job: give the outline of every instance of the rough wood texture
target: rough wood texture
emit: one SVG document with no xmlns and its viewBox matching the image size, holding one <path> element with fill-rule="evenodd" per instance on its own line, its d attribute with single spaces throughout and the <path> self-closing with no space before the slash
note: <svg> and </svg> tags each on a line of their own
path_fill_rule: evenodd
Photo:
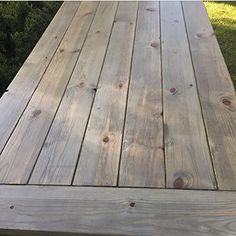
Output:
<svg viewBox="0 0 236 236">
<path fill-rule="evenodd" d="M 121 160 L 120 175 L 119 185 L 124 186 L 155 187 L 165 187 L 164 157 L 163 156 L 163 133 L 162 110 L 161 72 L 160 49 L 160 33 L 159 10 L 159 3 L 155 1 L 153 2 L 139 2 L 138 16 L 135 39 L 133 61 L 132 66 L 130 87 L 129 91 L 127 112 Z"/>
<path fill-rule="evenodd" d="M 63 4 L 56 15 L 31 53 L 20 70 L 19 71 L 12 82 L 9 86 L 6 93 L 1 97 L 0 102 L 1 125 L 0 126 L 0 154 L 3 149 L 7 141 L 15 127 L 20 117 L 28 103 L 38 84 L 48 66 L 66 31 L 70 24 L 72 19 L 76 12 L 80 2 L 74 2 L 72 3 L 63 3 Z"/>
<path fill-rule="evenodd" d="M 209 141 L 212 156 L 217 178 L 219 189 L 236 190 L 236 97 L 232 82 L 211 25 L 210 23 L 203 3 L 197 2 L 192 3 L 183 3 L 183 6 L 192 55 L 201 102 Z"/>
<path fill-rule="evenodd" d="M 68 30 L 51 62 L 50 66 L 44 75 L 38 87 L 7 144 L 0 157 L 0 183 L 26 183 L 28 179 L 46 136 L 62 96 L 72 72 L 91 23 L 98 4 L 97 2 L 82 2 Z"/>
<path fill-rule="evenodd" d="M 163 98 L 164 114 L 164 131 L 165 147 L 166 169 L 167 187 L 173 188 L 186 188 L 215 189 L 215 182 L 212 164 L 207 142 L 196 85 L 194 75 L 184 21 L 180 2 L 161 2 L 161 25 L 162 47 Z"/>
<path fill-rule="evenodd" d="M 126 103 L 127 90 L 129 78 L 132 52 L 137 9 L 137 2 L 120 2 L 115 20 L 108 50 L 97 91 L 87 130 L 84 141 L 75 177 L 74 185 L 116 185 L 117 183 L 118 168 L 120 153 Z"/>
<path fill-rule="evenodd" d="M 236 192 L 226 192 L 183 190 L 166 190 L 102 188 L 78 187 L 64 187 L 10 186 L 0 186 L 0 223 L 1 233 L 4 235 L 6 229 L 63 232 L 71 232 L 95 234 L 118 235 L 128 235 L 187 236 L 191 235 L 198 236 L 230 236 L 236 235 Z"/>
<path fill-rule="evenodd" d="M 117 2 L 101 2 L 96 14 L 92 25 L 78 61 L 60 106 L 42 150 L 30 181 L 31 184 L 35 183 L 46 184 L 71 184 L 72 179 L 79 153 L 86 125 L 95 93 L 107 46 L 117 6 Z"/>
</svg>

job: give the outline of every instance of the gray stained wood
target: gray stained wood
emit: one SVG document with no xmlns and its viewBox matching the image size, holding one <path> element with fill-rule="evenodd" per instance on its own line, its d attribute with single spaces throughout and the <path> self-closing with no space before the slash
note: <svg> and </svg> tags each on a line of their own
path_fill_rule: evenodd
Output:
<svg viewBox="0 0 236 236">
<path fill-rule="evenodd" d="M 131 76 L 126 118 L 124 135 L 122 151 L 120 173 L 119 186 L 165 187 L 164 159 L 163 150 L 163 131 L 162 112 L 161 69 L 160 46 L 160 33 L 159 10 L 159 3 L 155 1 L 151 2 L 140 2 L 139 6 L 133 56 Z"/>
<path fill-rule="evenodd" d="M 113 186 L 117 184 L 117 180 L 123 129 L 128 85 L 129 81 L 130 69 L 136 20 L 137 8 L 138 2 L 120 2 L 118 8 L 105 61 L 98 86 L 94 103 L 84 140 L 74 181 L 74 185 L 106 185 Z"/>
<path fill-rule="evenodd" d="M 180 188 L 215 189 L 215 179 L 209 150 L 199 101 L 189 48 L 182 10 L 180 2 L 161 2 L 161 26 L 162 48 L 162 65 L 163 83 L 164 129 L 165 151 L 167 188 Z"/>
<path fill-rule="evenodd" d="M 236 235 L 236 132 L 236 98 L 233 86 L 221 52 L 208 17 L 202 2 L 95 2 L 85 1 L 83 2 L 64 2 L 62 6 L 0 101 L 0 235 L 92 235 L 230 236 Z"/>
<path fill-rule="evenodd" d="M 38 87 L 28 105 L 0 157 L 0 182 L 3 183 L 26 184 L 33 167 L 54 117 L 54 115 L 58 106 L 75 64 L 86 36 L 98 4 L 97 2 L 90 2 L 88 3 L 82 2 L 73 20 L 48 68 L 43 77 Z"/>
<path fill-rule="evenodd" d="M 0 104 L 1 123 L 0 128 L 0 151 L 1 153 L 5 145 L 16 125 L 20 117 L 27 105 L 38 84 L 50 63 L 65 33 L 70 25 L 71 21 L 77 10 L 80 3 L 78 2 L 69 3 L 65 2 L 59 10 L 58 12 L 29 56 L 17 74 L 12 82 L 7 89 L 7 92 L 1 97 Z"/>
<path fill-rule="evenodd" d="M 232 192 L 189 190 L 142 189 L 78 187 L 32 186 L 0 186 L 0 230 L 0 234 L 6 235 L 5 233 L 11 231 L 8 229 L 14 229 L 14 236 L 21 230 L 41 231 L 41 235 L 45 235 L 44 232 L 61 232 L 99 235 L 128 235 L 187 236 L 191 235 L 198 236 L 231 236 L 236 235 L 236 193 Z"/>
<path fill-rule="evenodd" d="M 92 25 L 78 61 L 64 96 L 49 133 L 45 142 L 37 163 L 30 181 L 31 184 L 35 183 L 46 184 L 70 184 L 72 179 L 81 146 L 86 125 L 96 91 L 98 81 L 104 58 L 117 7 L 117 2 L 101 2 L 96 14 Z"/>
<path fill-rule="evenodd" d="M 200 97 L 209 143 L 215 170 L 218 183 L 219 189 L 232 190 L 236 190 L 236 98 L 235 93 L 231 79 L 223 58 L 213 30 L 208 18 L 206 11 L 203 4 L 194 2 L 195 3 L 183 3 L 183 7 L 192 55 Z"/>
</svg>

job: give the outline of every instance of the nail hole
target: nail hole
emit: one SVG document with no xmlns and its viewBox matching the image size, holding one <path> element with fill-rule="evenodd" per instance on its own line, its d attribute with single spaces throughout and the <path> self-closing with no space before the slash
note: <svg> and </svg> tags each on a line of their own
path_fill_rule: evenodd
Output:
<svg viewBox="0 0 236 236">
<path fill-rule="evenodd" d="M 129 205 L 131 206 L 129 207 L 134 207 L 135 206 L 135 202 L 131 202 Z"/>
<path fill-rule="evenodd" d="M 60 49 L 60 53 L 65 51 L 64 50 L 64 49 Z"/>
<path fill-rule="evenodd" d="M 92 89 L 94 90 L 92 91 L 97 92 L 97 88 L 96 87 Z"/>
<path fill-rule="evenodd" d="M 189 84 L 190 87 L 193 87 L 193 84 Z"/>
<path fill-rule="evenodd" d="M 176 88 L 171 88 L 170 91 L 172 93 L 176 93 Z"/>
<path fill-rule="evenodd" d="M 13 204 L 11 207 L 10 205 L 10 209 L 14 209 L 14 208 Z"/>
<path fill-rule="evenodd" d="M 151 47 L 155 47 L 154 48 L 158 47 L 158 43 L 156 42 L 152 42 L 151 45 Z"/>
</svg>

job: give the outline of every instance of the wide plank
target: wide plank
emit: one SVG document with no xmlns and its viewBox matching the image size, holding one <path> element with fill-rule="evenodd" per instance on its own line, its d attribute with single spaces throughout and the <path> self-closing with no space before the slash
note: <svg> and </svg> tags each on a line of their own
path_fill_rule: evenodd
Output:
<svg viewBox="0 0 236 236">
<path fill-rule="evenodd" d="M 40 231 L 44 235 L 44 231 L 53 232 L 62 232 L 83 234 L 106 235 L 154 235 L 161 236 L 165 235 L 172 236 L 231 236 L 236 235 L 236 193 L 232 192 L 189 190 L 140 189 L 89 187 L 85 187 L 25 186 L 0 186 L 0 235 L 5 235 L 6 232 L 15 236 L 23 230 Z"/>
<path fill-rule="evenodd" d="M 96 95 L 93 107 L 84 140 L 74 182 L 75 185 L 109 185 L 113 186 L 117 184 L 117 179 L 123 130 L 126 101 L 133 45 L 134 33 L 136 22 L 137 6 L 137 2 L 120 2 L 118 8 L 109 45 Z"/>
<path fill-rule="evenodd" d="M 203 3 L 199 2 L 195 2 L 193 3 L 183 3 L 183 7 L 185 16 L 187 29 L 193 61 L 200 97 L 211 152 L 215 169 L 219 189 L 228 190 L 236 190 L 236 98 L 234 88 L 213 30 Z"/>
<path fill-rule="evenodd" d="M 113 23 L 117 7 L 117 2 L 101 2 L 97 10 L 93 23 L 91 27 L 72 76 L 69 83 L 62 101 L 40 155 L 30 181 L 31 184 L 71 184 L 77 161 L 86 126 L 87 120 L 88 120 L 100 73 L 102 67 L 107 46 Z"/>
<path fill-rule="evenodd" d="M 165 187 L 165 177 L 163 147 L 163 131 L 162 108 L 162 94 L 160 44 L 160 32 L 159 9 L 159 4 L 156 0 L 152 2 L 139 2 L 139 6 L 135 39 L 133 60 L 132 67 L 126 119 L 119 178 L 119 186 L 154 187 Z"/>
<path fill-rule="evenodd" d="M 0 126 L 0 154 L 3 149 L 15 127 L 19 119 L 32 96 L 38 84 L 46 70 L 52 58 L 71 22 L 77 10 L 80 3 L 78 2 L 70 2 L 72 3 L 64 2 L 46 30 L 37 44 L 17 74 L 12 82 L 7 89 L 7 92 L 1 97 L 0 102 L 1 125 Z"/>
<path fill-rule="evenodd" d="M 82 2 L 71 24 L 58 49 L 32 98 L 12 135 L 4 149 L 0 157 L 0 182 L 5 183 L 26 184 L 44 141 L 51 124 L 60 101 L 69 80 L 90 26 L 94 16 L 98 3 L 96 2 Z"/>
<path fill-rule="evenodd" d="M 163 90 L 164 130 L 165 149 L 166 171 L 167 187 L 172 188 L 213 189 L 216 187 L 214 174 L 203 121 L 192 64 L 181 5 L 181 2 L 161 2 L 161 26 L 162 48 Z"/>
</svg>

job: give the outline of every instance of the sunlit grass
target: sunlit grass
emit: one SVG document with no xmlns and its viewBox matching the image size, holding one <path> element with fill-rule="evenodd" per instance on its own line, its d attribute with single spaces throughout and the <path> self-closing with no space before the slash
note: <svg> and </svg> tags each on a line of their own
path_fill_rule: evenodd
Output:
<svg viewBox="0 0 236 236">
<path fill-rule="evenodd" d="M 209 16 L 217 37 L 217 39 L 221 48 L 223 54 L 232 79 L 235 87 L 236 89 L 236 2 L 205 2 L 205 5 Z"/>
</svg>

